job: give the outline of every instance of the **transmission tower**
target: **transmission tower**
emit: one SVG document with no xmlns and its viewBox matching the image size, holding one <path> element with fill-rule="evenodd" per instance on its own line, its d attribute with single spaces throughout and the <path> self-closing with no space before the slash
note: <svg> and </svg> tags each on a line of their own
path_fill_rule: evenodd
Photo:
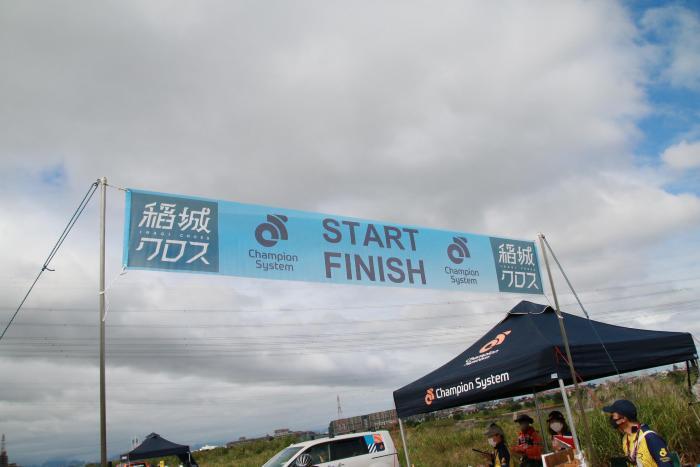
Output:
<svg viewBox="0 0 700 467">
<path fill-rule="evenodd" d="M 337 395 L 337 418 L 340 419 L 342 418 L 342 410 L 341 403 L 339 395 Z"/>
<path fill-rule="evenodd" d="M 7 467 L 9 463 L 8 456 L 6 451 L 5 434 L 3 433 L 1 438 L 0 447 L 0 467 Z"/>
</svg>

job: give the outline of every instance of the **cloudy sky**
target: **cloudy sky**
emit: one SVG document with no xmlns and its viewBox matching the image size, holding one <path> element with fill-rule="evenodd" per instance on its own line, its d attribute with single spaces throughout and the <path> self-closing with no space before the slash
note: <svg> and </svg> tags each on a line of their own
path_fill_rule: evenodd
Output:
<svg viewBox="0 0 700 467">
<path fill-rule="evenodd" d="M 97 177 L 105 175 L 115 185 L 519 238 L 545 232 L 593 316 L 617 324 L 700 333 L 700 111 L 700 15 L 696 2 L 453 2 L 219 1 L 16 2 L 0 1 L 0 319 L 7 322 L 84 192 Z M 324 285 L 134 271 L 122 274 L 120 263 L 125 193 L 108 190 L 108 440 L 110 456 L 128 450 L 131 439 L 155 431 L 184 444 L 221 442 L 283 428 L 323 428 L 336 414 L 337 394 L 347 416 L 392 407 L 391 391 L 425 374 L 468 346 L 523 297 Z M 27 465 L 51 458 L 99 458 L 97 339 L 97 213 L 94 199 L 0 345 L 0 431 L 7 433 L 10 459 Z M 576 313 L 572 296 L 563 294 L 560 300 Z"/>
</svg>

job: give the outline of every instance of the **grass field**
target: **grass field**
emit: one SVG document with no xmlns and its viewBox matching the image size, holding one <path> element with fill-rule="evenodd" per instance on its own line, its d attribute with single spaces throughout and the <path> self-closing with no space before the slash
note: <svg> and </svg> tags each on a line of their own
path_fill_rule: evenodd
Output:
<svg viewBox="0 0 700 467">
<path fill-rule="evenodd" d="M 672 451 L 677 451 L 685 463 L 696 465 L 700 463 L 700 424 L 688 404 L 690 400 L 687 389 L 678 375 L 646 377 L 621 383 L 609 383 L 588 393 L 585 402 L 592 434 L 597 466 L 607 465 L 606 459 L 621 455 L 620 435 L 609 428 L 606 416 L 600 410 L 602 406 L 618 398 L 627 398 L 634 401 L 637 405 L 641 419 L 666 439 Z M 512 415 L 501 412 L 489 413 L 482 412 L 472 419 L 455 421 L 451 419 L 432 420 L 407 427 L 407 436 L 412 463 L 416 467 L 463 467 L 484 464 L 484 459 L 478 454 L 473 452 L 472 448 L 488 450 L 488 446 L 482 432 L 489 422 L 496 421 L 505 429 L 509 443 L 514 439 L 516 426 L 512 421 Z M 223 448 L 195 454 L 201 467 L 221 467 L 226 466 L 249 467 L 259 467 L 274 454 L 294 441 L 291 437 L 266 441 L 258 441 L 228 449 Z M 400 436 L 395 428 L 392 435 L 400 455 L 401 465 L 406 466 Z M 172 467 L 180 464 L 174 459 L 166 459 L 166 464 Z M 583 430 L 581 423 L 576 423 L 580 434 Z M 158 459 L 150 461 L 157 465 Z M 700 406 L 695 409 L 700 413 Z"/>
<path fill-rule="evenodd" d="M 587 413 L 591 429 L 596 461 L 594 465 L 602 466 L 607 465 L 607 459 L 622 455 L 620 435 L 609 427 L 607 417 L 601 410 L 602 406 L 620 398 L 630 399 L 636 403 L 642 422 L 648 423 L 653 430 L 661 434 L 667 441 L 671 450 L 678 452 L 684 462 L 694 466 L 700 464 L 700 423 L 688 404 L 690 400 L 687 389 L 678 378 L 658 376 L 642 378 L 632 382 L 612 383 L 599 387 L 586 397 Z M 412 464 L 418 467 L 460 467 L 483 464 L 483 458 L 470 450 L 473 448 L 487 450 L 488 446 L 482 433 L 489 421 L 497 421 L 506 432 L 507 442 L 515 438 L 515 425 L 512 421 L 512 416 L 503 415 L 492 420 L 471 420 L 455 422 L 451 420 L 437 420 L 423 423 L 408 430 L 407 436 Z M 392 434 L 400 452 L 401 464 L 406 466 L 400 437 L 396 429 Z M 576 426 L 582 436 L 583 428 L 579 421 Z M 700 412 L 700 406 L 695 409 Z"/>
</svg>

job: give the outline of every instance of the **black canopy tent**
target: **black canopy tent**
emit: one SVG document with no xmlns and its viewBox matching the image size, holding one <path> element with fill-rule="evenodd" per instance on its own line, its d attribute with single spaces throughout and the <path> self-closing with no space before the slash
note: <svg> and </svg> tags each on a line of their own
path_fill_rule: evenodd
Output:
<svg viewBox="0 0 700 467">
<path fill-rule="evenodd" d="M 565 355 L 556 311 L 549 306 L 522 301 L 507 313 L 506 317 L 474 344 L 455 358 L 439 368 L 394 392 L 394 399 L 399 419 L 414 415 L 485 401 L 534 393 L 559 386 L 563 391 L 564 385 L 574 383 Z M 612 375 L 697 359 L 697 353 L 691 334 L 680 332 L 651 331 L 611 325 L 562 312 L 578 380 L 589 380 Z"/>
<path fill-rule="evenodd" d="M 549 306 L 522 301 L 511 310 L 504 319 L 474 344 L 454 359 L 432 372 L 394 392 L 394 398 L 399 418 L 484 401 L 517 396 L 556 387 L 560 378 L 570 385 L 573 381 L 564 355 L 562 340 L 555 311 Z M 578 379 L 587 380 L 669 364 L 697 359 L 697 353 L 691 333 L 652 331 L 617 326 L 591 320 L 562 312 Z"/>
<path fill-rule="evenodd" d="M 121 456 L 122 460 L 127 462 L 152 458 L 172 456 L 177 456 L 184 466 L 195 466 L 196 464 L 191 454 L 189 446 L 177 444 L 163 438 L 159 435 L 155 433 L 150 433 L 141 444 L 131 451 Z"/>
</svg>

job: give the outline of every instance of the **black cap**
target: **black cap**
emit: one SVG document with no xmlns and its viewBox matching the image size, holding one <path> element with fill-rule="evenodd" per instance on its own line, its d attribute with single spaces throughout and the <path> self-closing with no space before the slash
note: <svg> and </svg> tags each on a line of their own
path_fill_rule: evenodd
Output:
<svg viewBox="0 0 700 467">
<path fill-rule="evenodd" d="M 531 417 L 526 414 L 522 413 L 524 414 L 519 414 L 514 420 L 515 424 L 516 423 L 526 422 L 531 424 L 535 422 L 534 421 Z"/>
<path fill-rule="evenodd" d="M 560 411 L 554 410 L 549 413 L 547 419 L 548 421 L 552 420 L 556 420 L 565 421 L 565 417 L 564 416 Z"/>
<path fill-rule="evenodd" d="M 608 406 L 603 407 L 603 411 L 607 413 L 611 413 L 615 412 L 623 416 L 632 421 L 637 421 L 637 410 L 635 405 L 631 401 L 622 399 L 624 400 L 617 400 L 612 404 Z"/>
<path fill-rule="evenodd" d="M 484 433 L 485 436 L 490 437 L 497 435 L 505 436 L 504 432 L 501 427 L 497 424 L 492 422 Z"/>
</svg>

